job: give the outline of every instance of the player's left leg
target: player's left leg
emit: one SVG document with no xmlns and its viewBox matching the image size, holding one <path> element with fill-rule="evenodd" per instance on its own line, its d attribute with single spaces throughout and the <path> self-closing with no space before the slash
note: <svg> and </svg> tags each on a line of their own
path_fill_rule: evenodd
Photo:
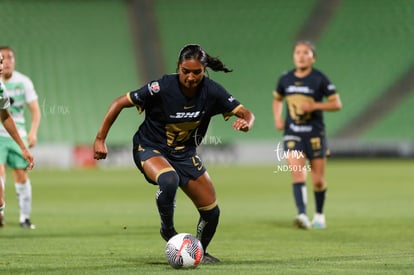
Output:
<svg viewBox="0 0 414 275">
<path fill-rule="evenodd" d="M 17 168 L 13 169 L 13 173 L 15 181 L 15 186 L 16 194 L 18 199 L 20 214 L 19 220 L 22 228 L 35 229 L 35 225 L 31 223 L 30 217 L 32 209 L 32 188 L 30 180 L 27 173 L 26 169 Z"/>
<path fill-rule="evenodd" d="M 197 237 L 200 241 L 202 243 L 205 254 L 204 253 L 203 263 L 210 263 L 219 262 L 219 260 L 206 252 L 207 248 L 213 237 L 216 231 L 217 226 L 218 226 L 220 211 L 219 207 L 217 203 L 215 190 L 207 171 L 200 176 L 198 178 L 189 180 L 187 184 L 183 185 L 181 188 L 192 201 L 199 211 L 200 216 L 197 227 Z"/>
<path fill-rule="evenodd" d="M 326 228 L 326 222 L 325 217 L 323 211 L 327 189 L 327 185 L 324 178 L 326 162 L 326 158 L 317 158 L 310 161 L 311 167 L 311 175 L 313 186 L 315 201 L 316 209 L 314 217 L 312 221 L 313 228 Z"/>
</svg>

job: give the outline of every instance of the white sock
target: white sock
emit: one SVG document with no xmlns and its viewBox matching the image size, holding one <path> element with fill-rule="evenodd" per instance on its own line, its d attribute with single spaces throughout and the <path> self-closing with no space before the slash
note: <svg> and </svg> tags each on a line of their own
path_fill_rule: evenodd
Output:
<svg viewBox="0 0 414 275">
<path fill-rule="evenodd" d="M 32 205 L 32 191 L 31 184 L 29 179 L 27 179 L 26 183 L 15 183 L 16 192 L 19 204 L 20 214 L 20 222 L 24 222 L 25 220 L 30 218 L 31 211 Z"/>
<path fill-rule="evenodd" d="M 2 188 L 3 193 L 3 197 L 2 199 L 4 200 L 5 185 L 5 181 L 3 177 L 0 177 L 0 186 L 1 184 L 0 188 Z M 4 201 L 3 205 L 0 205 L 0 214 L 4 215 L 5 203 Z"/>
</svg>

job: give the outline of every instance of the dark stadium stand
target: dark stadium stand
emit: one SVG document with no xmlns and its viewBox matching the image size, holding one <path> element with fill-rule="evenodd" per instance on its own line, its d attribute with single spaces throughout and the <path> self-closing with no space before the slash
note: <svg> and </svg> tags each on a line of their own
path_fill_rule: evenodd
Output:
<svg viewBox="0 0 414 275">
<path fill-rule="evenodd" d="M 213 0 L 209 1 L 174 1 L 163 0 L 155 2 L 158 15 L 159 28 L 169 73 L 175 71 L 178 52 L 185 43 L 200 43 L 212 56 L 219 56 L 226 65 L 235 71 L 228 74 L 211 72 L 210 76 L 219 82 L 247 107 L 255 113 L 257 119 L 253 131 L 247 134 L 234 133 L 229 122 L 225 122 L 218 116 L 212 123 L 209 134 L 213 136 L 219 136 L 223 142 L 230 142 L 244 140 L 270 140 L 282 136 L 274 131 L 271 108 L 272 92 L 275 87 L 278 77 L 286 70 L 292 67 L 290 55 L 293 40 L 302 25 L 302 20 L 312 8 L 315 1 L 255 1 L 253 6 L 250 1 Z"/>
<path fill-rule="evenodd" d="M 137 87 L 138 83 L 125 5 L 122 1 L 2 1 L 0 11 L 1 22 L 0 27 L 1 38 L 0 43 L 10 45 L 15 49 L 17 69 L 31 77 L 39 95 L 39 103 L 42 110 L 43 118 L 39 131 L 39 143 L 92 144 L 100 123 L 112 99 Z M 123 144 L 131 140 L 131 136 L 137 124 L 136 110 L 130 110 L 120 116 L 120 122 L 116 124 L 110 134 L 110 143 Z"/>
<path fill-rule="evenodd" d="M 226 75 L 212 73 L 212 77 L 220 81 L 257 115 L 257 119 L 254 131 L 245 136 L 246 139 L 272 139 L 281 135 L 274 132 L 270 104 L 271 92 L 278 77 L 283 71 L 291 68 L 291 47 L 303 20 L 311 10 L 316 1 L 257 1 L 253 8 L 245 2 L 235 5 L 230 1 L 209 1 L 209 4 L 188 1 L 172 2 L 165 0 L 160 0 L 155 3 L 158 11 L 160 30 L 166 57 L 171 65 L 170 70 L 174 70 L 176 54 L 181 45 L 190 42 L 200 43 L 213 54 L 219 55 L 229 66 L 235 69 L 232 74 Z M 330 25 L 326 27 L 325 32 L 316 43 L 318 52 L 316 67 L 326 72 L 337 87 L 345 106 L 341 112 L 325 114 L 329 136 L 335 136 L 346 123 L 356 120 L 364 120 L 358 116 L 395 81 L 414 63 L 414 55 L 405 47 L 412 44 L 414 28 L 409 15 L 414 13 L 414 6 L 407 1 L 394 2 L 385 0 L 377 1 L 362 1 L 353 0 L 341 2 Z M 400 117 L 398 107 L 394 106 L 393 115 L 375 123 L 381 126 L 366 130 L 361 138 L 374 138 L 385 139 L 397 136 L 413 139 L 414 130 L 408 128 L 404 130 L 396 127 L 395 132 L 390 132 L 386 125 L 390 119 Z M 229 126 L 217 120 L 212 127 L 212 135 L 221 135 L 230 140 L 239 140 L 243 138 L 228 131 Z M 398 125 L 399 121 L 393 121 L 392 125 Z M 185 20 L 176 20 L 176 18 L 185 18 Z"/>
<path fill-rule="evenodd" d="M 413 118 L 414 94 L 414 89 L 411 92 L 412 95 L 409 97 L 401 104 L 391 112 L 385 117 L 379 121 L 371 128 L 362 135 L 360 139 L 367 140 L 373 140 L 377 139 L 384 140 L 389 140 L 396 143 L 404 141 L 411 141 L 414 139 Z"/>
<path fill-rule="evenodd" d="M 397 2 L 382 0 L 379 1 L 344 1 L 331 25 L 327 28 L 325 34 L 318 43 L 320 55 L 318 65 L 327 71 L 336 84 L 341 95 L 344 105 L 344 110 L 336 114 L 327 116 L 327 123 L 333 135 L 350 122 L 357 124 L 362 123 L 360 126 L 362 135 L 355 138 L 391 139 L 397 136 L 412 140 L 414 136 L 414 129 L 399 129 L 397 125 L 408 124 L 408 121 L 393 120 L 384 113 L 384 121 L 377 121 L 376 125 L 384 125 L 375 130 L 367 128 L 363 124 L 364 119 L 361 115 L 371 102 L 386 93 L 388 88 L 408 70 L 414 62 L 414 55 L 407 49 L 407 45 L 411 45 L 414 41 L 414 26 L 411 19 L 414 12 L 414 5 L 409 1 L 401 1 Z M 393 118 L 404 118 L 403 115 L 394 115 L 399 113 L 399 106 L 393 106 Z M 379 118 L 382 110 L 377 108 Z M 392 127 L 396 131 L 389 131 Z M 378 132 L 381 127 L 382 131 Z"/>
</svg>

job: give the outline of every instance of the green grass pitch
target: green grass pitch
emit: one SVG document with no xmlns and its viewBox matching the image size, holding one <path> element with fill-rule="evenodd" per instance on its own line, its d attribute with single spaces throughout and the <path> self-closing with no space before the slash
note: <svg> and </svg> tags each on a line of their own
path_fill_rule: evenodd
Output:
<svg viewBox="0 0 414 275">
<path fill-rule="evenodd" d="M 135 169 L 80 170 L 60 171 L 37 168 L 30 172 L 34 195 L 32 219 L 37 226 L 36 230 L 24 230 L 19 227 L 17 205 L 10 170 L 7 185 L 6 227 L 0 229 L 0 274 L 177 274 L 181 272 L 188 274 L 411 274 L 414 270 L 414 185 L 413 160 L 339 160 L 331 159 L 328 163 L 326 178 L 329 186 L 326 207 L 328 229 L 304 231 L 291 227 L 295 213 L 289 173 L 274 173 L 277 165 L 257 166 L 208 165 L 208 170 L 215 185 L 221 210 L 221 219 L 216 235 L 208 249 L 211 254 L 221 259 L 221 263 L 214 265 L 200 265 L 196 270 L 182 271 L 173 270 L 167 263 L 164 254 L 165 243 L 159 235 L 159 220 L 155 204 L 155 187 L 145 182 L 141 174 Z M 176 225 L 177 231 L 194 233 L 198 215 L 191 203 L 180 190 L 177 197 Z M 308 183 L 309 200 L 308 211 L 312 216 L 315 207 L 311 187 Z"/>
</svg>

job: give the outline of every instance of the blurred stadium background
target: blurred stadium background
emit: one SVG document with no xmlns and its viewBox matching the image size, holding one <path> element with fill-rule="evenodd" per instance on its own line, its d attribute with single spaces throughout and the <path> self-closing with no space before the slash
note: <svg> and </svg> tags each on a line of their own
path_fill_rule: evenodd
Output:
<svg viewBox="0 0 414 275">
<path fill-rule="evenodd" d="M 230 74 L 210 72 L 210 76 L 219 82 L 256 115 L 256 123 L 253 131 L 247 134 L 234 132 L 228 123 L 218 117 L 213 120 L 201 150 L 205 161 L 269 163 L 276 160 L 275 149 L 283 134 L 275 131 L 271 109 L 272 93 L 278 78 L 283 72 L 292 68 L 291 52 L 293 43 L 298 39 L 309 39 L 315 42 L 318 53 L 316 67 L 325 72 L 335 84 L 341 96 L 344 107 L 340 113 L 324 113 L 333 157 L 414 157 L 414 132 L 412 108 L 414 104 L 414 54 L 411 48 L 414 43 L 414 0 L 255 0 L 208 0 L 132 0 L 126 1 L 88 0 L 24 0 L 20 1 L 0 0 L 0 44 L 12 46 L 16 52 L 17 69 L 31 77 L 37 90 L 43 117 L 39 133 L 39 144 L 34 150 L 38 167 L 55 166 L 64 167 L 96 165 L 91 156 L 91 146 L 102 119 L 111 101 L 116 97 L 141 86 L 150 80 L 175 71 L 178 52 L 185 43 L 200 43 L 212 56 L 219 56 L 234 72 Z M 132 107 L 120 115 L 107 140 L 110 152 L 109 159 L 99 165 L 133 165 L 130 149 L 132 136 L 143 119 Z"/>
</svg>

